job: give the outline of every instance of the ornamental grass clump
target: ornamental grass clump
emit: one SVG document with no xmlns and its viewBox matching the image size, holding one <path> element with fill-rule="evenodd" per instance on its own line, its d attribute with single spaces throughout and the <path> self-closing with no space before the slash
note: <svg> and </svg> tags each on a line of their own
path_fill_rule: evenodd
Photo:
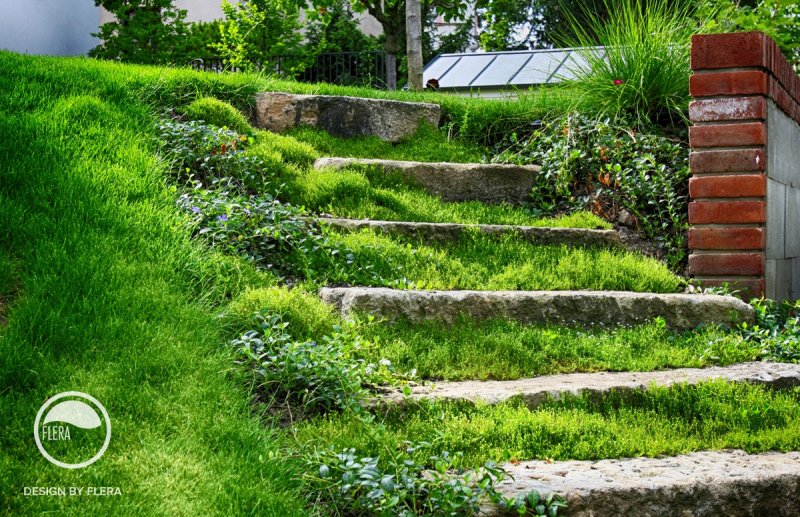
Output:
<svg viewBox="0 0 800 517">
<path fill-rule="evenodd" d="M 684 1 L 653 0 L 644 3 L 637 0 L 602 0 L 609 15 L 607 19 L 597 18 L 585 5 L 581 13 L 565 12 L 573 35 L 561 38 L 560 45 L 578 48 L 569 69 L 576 77 L 570 83 L 576 98 L 573 108 L 580 112 L 604 116 L 632 118 L 639 126 L 651 123 L 672 124 L 685 120 L 689 97 L 690 55 L 691 36 L 697 31 L 699 25 L 691 2 Z"/>
</svg>

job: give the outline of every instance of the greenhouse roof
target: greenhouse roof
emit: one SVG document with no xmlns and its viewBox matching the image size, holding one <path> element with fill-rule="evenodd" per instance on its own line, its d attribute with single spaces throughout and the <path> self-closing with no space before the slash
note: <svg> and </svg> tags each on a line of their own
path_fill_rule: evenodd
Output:
<svg viewBox="0 0 800 517">
<path fill-rule="evenodd" d="M 426 85 L 429 79 L 437 79 L 441 90 L 452 90 L 521 88 L 537 85 L 555 84 L 575 77 L 574 70 L 582 68 L 587 64 L 580 52 L 585 49 L 544 49 L 543 50 L 444 54 L 437 55 L 424 69 L 423 81 Z M 598 47 L 598 51 L 602 52 L 602 48 Z"/>
</svg>

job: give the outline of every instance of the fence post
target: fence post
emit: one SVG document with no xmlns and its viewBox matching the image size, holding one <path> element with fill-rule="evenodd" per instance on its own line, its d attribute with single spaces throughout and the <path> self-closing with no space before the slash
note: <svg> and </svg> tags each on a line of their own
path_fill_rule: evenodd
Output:
<svg viewBox="0 0 800 517">
<path fill-rule="evenodd" d="M 693 125 L 690 129 L 691 166 L 689 218 L 689 272 L 708 287 L 726 282 L 746 296 L 765 296 L 775 299 L 800 299 L 800 79 L 775 43 L 762 32 L 695 35 L 692 41 L 692 76 L 690 82 L 691 103 L 689 113 Z"/>
</svg>

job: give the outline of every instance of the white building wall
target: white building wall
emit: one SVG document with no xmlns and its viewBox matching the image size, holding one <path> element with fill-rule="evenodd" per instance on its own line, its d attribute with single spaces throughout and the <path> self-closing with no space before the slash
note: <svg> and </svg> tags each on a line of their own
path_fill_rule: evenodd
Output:
<svg viewBox="0 0 800 517">
<path fill-rule="evenodd" d="M 0 49 L 10 50 L 22 53 L 50 55 L 82 55 L 98 44 L 98 40 L 91 36 L 91 32 L 97 32 L 99 23 L 99 11 L 92 0 L 0 0 Z"/>
</svg>

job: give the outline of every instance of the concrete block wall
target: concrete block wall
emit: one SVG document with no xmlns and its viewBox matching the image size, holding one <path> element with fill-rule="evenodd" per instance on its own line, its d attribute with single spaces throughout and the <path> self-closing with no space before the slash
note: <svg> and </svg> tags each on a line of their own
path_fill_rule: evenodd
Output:
<svg viewBox="0 0 800 517">
<path fill-rule="evenodd" d="M 762 32 L 696 35 L 692 41 L 692 63 L 690 119 L 691 168 L 689 218 L 689 272 L 706 286 L 728 284 L 742 291 L 743 296 L 765 296 L 775 299 L 800 299 L 800 79 L 775 43 Z"/>
</svg>

